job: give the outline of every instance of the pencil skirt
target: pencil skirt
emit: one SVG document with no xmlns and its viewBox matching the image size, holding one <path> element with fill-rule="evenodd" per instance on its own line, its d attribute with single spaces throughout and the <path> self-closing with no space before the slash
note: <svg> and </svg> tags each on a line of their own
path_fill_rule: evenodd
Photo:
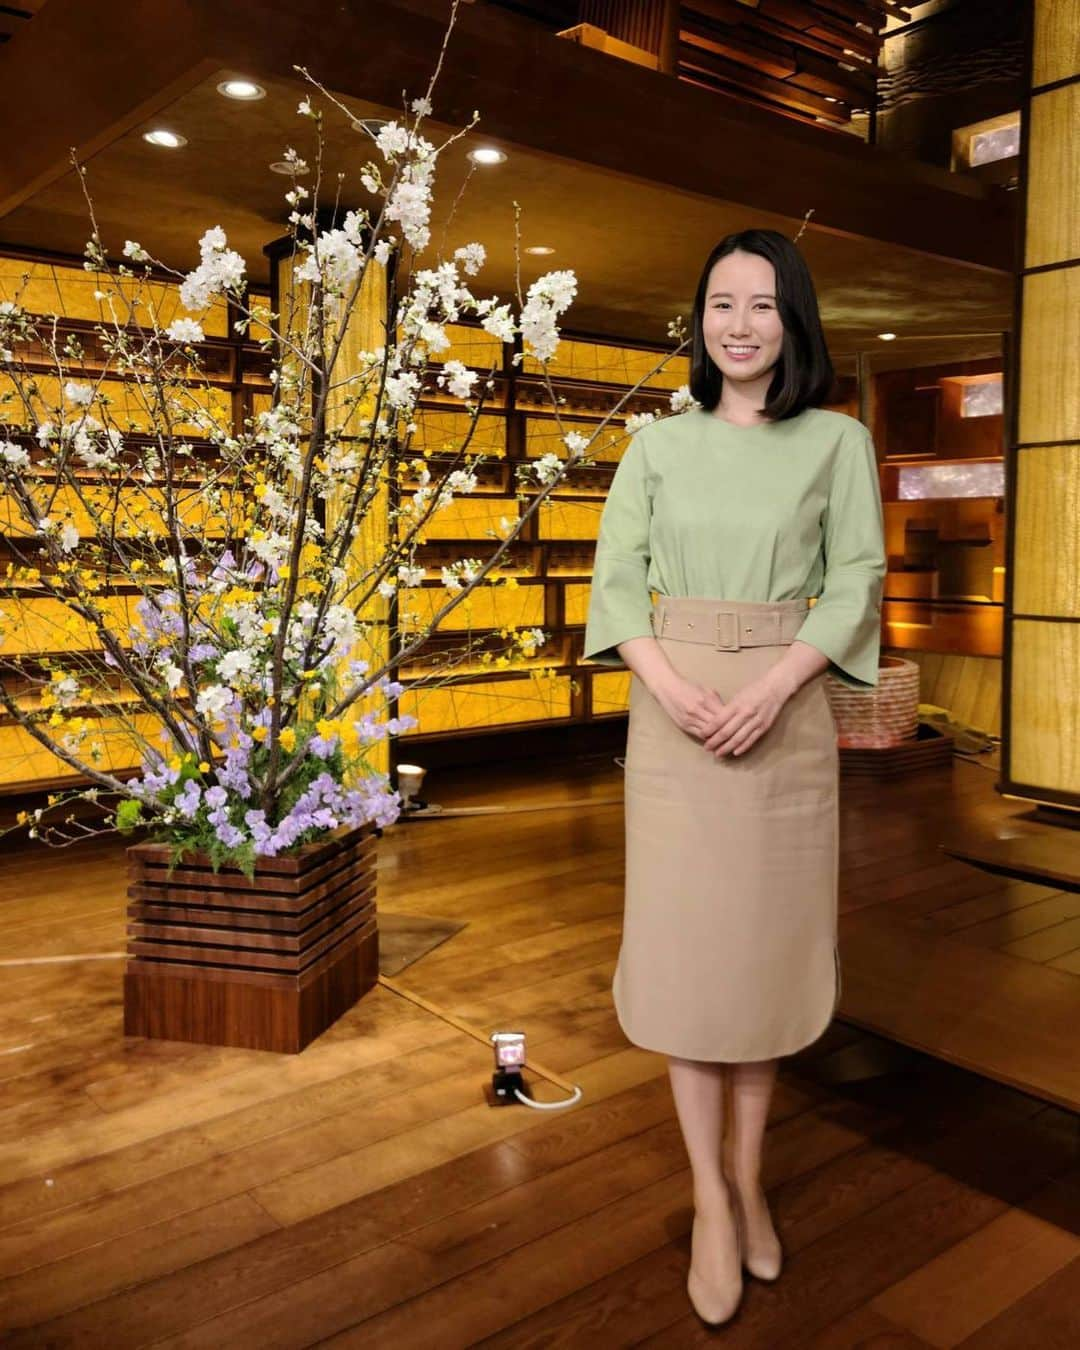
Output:
<svg viewBox="0 0 1080 1350">
<path fill-rule="evenodd" d="M 613 995 L 620 1024 L 631 1043 L 675 1057 L 729 1063 L 771 1059 L 796 1052 L 819 1038 L 834 1014 L 840 992 L 837 927 L 839 765 L 836 727 L 820 673 L 799 689 L 784 705 L 772 726 L 747 752 L 718 758 L 671 720 L 636 675 L 632 674 L 625 776 L 625 910 Z M 809 609 L 806 600 L 759 603 L 661 597 L 652 613 L 653 633 L 672 666 L 686 678 L 716 690 L 725 702 L 780 660 Z"/>
</svg>

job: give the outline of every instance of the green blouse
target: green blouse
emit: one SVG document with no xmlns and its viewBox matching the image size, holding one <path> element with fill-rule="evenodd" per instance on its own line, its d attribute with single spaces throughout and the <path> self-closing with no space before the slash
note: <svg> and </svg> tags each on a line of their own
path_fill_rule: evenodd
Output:
<svg viewBox="0 0 1080 1350">
<path fill-rule="evenodd" d="M 601 516 L 584 645 L 586 660 L 621 667 L 617 643 L 650 635 L 651 591 L 668 596 L 759 602 L 818 596 L 797 636 L 829 657 L 829 672 L 850 688 L 866 689 L 877 685 L 880 642 L 880 604 L 886 566 L 882 509 L 874 446 L 865 426 L 843 414 L 810 407 L 791 419 L 741 428 L 698 408 L 646 425 L 633 436 L 616 470 Z"/>
</svg>

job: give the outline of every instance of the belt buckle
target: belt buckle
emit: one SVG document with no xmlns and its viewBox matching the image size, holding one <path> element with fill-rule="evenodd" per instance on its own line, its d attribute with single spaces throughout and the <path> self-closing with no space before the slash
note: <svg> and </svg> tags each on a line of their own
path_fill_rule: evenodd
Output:
<svg viewBox="0 0 1080 1350">
<path fill-rule="evenodd" d="M 739 630 L 739 618 L 737 612 L 730 610 L 719 610 L 717 614 L 717 633 L 715 646 L 717 650 L 734 651 L 740 649 Z M 723 620 L 728 620 L 730 624 L 731 640 L 726 642 L 721 639 L 722 625 Z"/>
</svg>

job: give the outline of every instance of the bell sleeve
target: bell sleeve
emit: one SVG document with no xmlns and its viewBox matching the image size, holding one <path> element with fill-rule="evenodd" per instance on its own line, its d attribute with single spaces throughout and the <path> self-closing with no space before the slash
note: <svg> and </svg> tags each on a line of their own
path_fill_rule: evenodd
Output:
<svg viewBox="0 0 1080 1350">
<path fill-rule="evenodd" d="M 883 513 L 875 453 L 870 433 L 863 427 L 842 441 L 834 464 L 822 529 L 824 570 L 821 592 L 798 632 L 797 639 L 814 646 L 830 659 L 829 673 L 849 688 L 865 690 L 877 686 L 880 646 L 880 615 L 882 591 L 887 565 L 884 541 Z"/>
<path fill-rule="evenodd" d="M 597 664 L 620 667 L 624 665 L 616 648 L 619 643 L 636 637 L 653 636 L 650 619 L 652 606 L 647 579 L 650 561 L 649 535 L 651 510 L 643 436 L 640 430 L 632 439 L 616 469 L 600 519 L 584 642 L 584 658 Z"/>
</svg>

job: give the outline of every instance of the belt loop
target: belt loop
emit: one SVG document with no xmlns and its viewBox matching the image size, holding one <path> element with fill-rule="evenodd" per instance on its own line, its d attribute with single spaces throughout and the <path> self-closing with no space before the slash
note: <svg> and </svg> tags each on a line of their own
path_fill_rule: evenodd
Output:
<svg viewBox="0 0 1080 1350">
<path fill-rule="evenodd" d="M 658 637 L 663 635 L 664 618 L 664 603 L 661 598 L 653 607 L 652 615 L 654 631 L 654 636 Z"/>
</svg>

